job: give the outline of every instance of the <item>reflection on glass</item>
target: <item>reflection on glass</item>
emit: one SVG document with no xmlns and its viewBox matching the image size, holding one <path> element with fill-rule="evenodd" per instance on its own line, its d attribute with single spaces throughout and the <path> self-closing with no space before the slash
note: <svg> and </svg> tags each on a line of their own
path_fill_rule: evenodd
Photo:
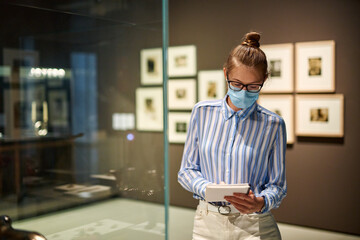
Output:
<svg viewBox="0 0 360 240">
<path fill-rule="evenodd" d="M 2 58 L 0 65 L 0 211 L 12 218 L 15 222 L 49 214 L 64 214 L 64 210 L 79 212 L 83 207 L 95 212 L 93 216 L 76 215 L 71 224 L 62 229 L 58 228 L 56 221 L 49 227 L 38 230 L 50 239 L 90 239 L 100 237 L 107 239 L 119 239 L 123 238 L 143 239 L 152 234 L 158 239 L 164 239 L 163 201 L 164 197 L 163 132 L 142 132 L 135 129 L 135 91 L 140 85 L 138 58 L 142 49 L 161 48 L 162 40 L 161 17 L 161 1 L 98 1 L 88 2 L 80 1 L 22 4 L 5 1 L 0 4 L 0 30 L 7 33 L 6 38 L 0 40 Z M 160 210 L 156 214 L 148 213 L 141 206 L 134 210 L 137 219 L 122 215 L 121 211 L 139 203 L 144 204 L 151 203 L 158 204 Z M 159 96 L 150 96 L 144 100 L 149 115 L 163 110 L 154 108 L 154 100 Z M 160 74 L 158 63 L 149 58 L 146 69 L 153 74 Z M 80 226 L 89 226 L 79 235 Z M 13 16 L 23 16 L 13 22 Z M 114 126 L 112 116 L 116 116 Z M 150 4 L 152 8 L 142 6 Z"/>
</svg>

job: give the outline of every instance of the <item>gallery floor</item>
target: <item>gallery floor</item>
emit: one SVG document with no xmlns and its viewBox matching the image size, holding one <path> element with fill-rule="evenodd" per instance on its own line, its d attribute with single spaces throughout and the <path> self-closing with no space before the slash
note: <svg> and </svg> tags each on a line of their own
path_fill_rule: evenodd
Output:
<svg viewBox="0 0 360 240">
<path fill-rule="evenodd" d="M 160 240 L 164 239 L 165 226 L 164 223 L 164 206 L 162 205 L 139 201 L 117 198 L 104 201 L 99 203 L 86 205 L 78 208 L 67 210 L 33 218 L 14 222 L 13 227 L 20 229 L 30 229 L 42 233 L 49 240 L 106 240 L 133 239 Z M 314 229 L 306 228 L 284 224 L 278 224 L 284 240 L 360 240 L 360 237 Z M 172 206 L 169 210 L 169 240 L 184 240 L 191 239 L 191 235 L 194 210 Z"/>
</svg>

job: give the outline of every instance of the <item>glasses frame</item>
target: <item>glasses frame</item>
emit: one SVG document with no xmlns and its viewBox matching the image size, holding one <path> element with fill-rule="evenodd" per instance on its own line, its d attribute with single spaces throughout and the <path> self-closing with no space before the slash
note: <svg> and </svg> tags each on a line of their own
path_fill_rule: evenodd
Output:
<svg viewBox="0 0 360 240">
<path fill-rule="evenodd" d="M 244 84 L 239 81 L 233 81 L 229 80 L 229 78 L 227 74 L 227 78 L 226 80 L 230 89 L 234 91 L 238 91 L 238 92 L 242 91 L 245 86 L 246 90 L 247 91 L 251 93 L 256 93 L 260 92 L 260 91 L 262 88 L 264 83 L 260 84 Z M 233 82 L 235 82 L 240 84 L 243 86 L 239 89 L 234 89 L 234 87 L 230 84 Z M 252 86 L 251 85 L 259 86 L 259 89 L 257 90 L 250 90 L 249 91 L 248 86 Z"/>
</svg>

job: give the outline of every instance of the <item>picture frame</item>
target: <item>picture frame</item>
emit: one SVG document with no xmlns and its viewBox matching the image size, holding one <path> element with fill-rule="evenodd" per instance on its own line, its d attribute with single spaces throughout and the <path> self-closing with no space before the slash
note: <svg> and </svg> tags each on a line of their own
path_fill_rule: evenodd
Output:
<svg viewBox="0 0 360 240">
<path fill-rule="evenodd" d="M 199 101 L 215 100 L 218 99 L 223 98 L 226 92 L 226 83 L 224 74 L 223 70 L 207 70 L 203 71 L 199 71 L 198 74 L 198 95 Z"/>
<path fill-rule="evenodd" d="M 194 45 L 187 45 L 185 46 L 173 46 L 168 48 L 168 76 L 171 77 L 186 77 L 195 76 L 197 72 L 197 67 L 196 46 Z"/>
<path fill-rule="evenodd" d="M 265 82 L 261 92 L 266 93 L 292 93 L 294 90 L 294 76 L 293 71 L 294 45 L 291 43 L 287 43 L 283 44 L 262 45 L 261 48 L 263 50 L 267 57 L 269 73 L 269 78 Z"/>
<path fill-rule="evenodd" d="M 3 83 L 11 87 L 4 87 L 3 93 L 4 103 L 4 123 L 5 127 L 4 132 L 5 136 L 13 138 L 19 137 L 29 130 L 28 128 L 29 122 L 29 104 L 25 100 L 26 95 L 23 89 L 16 87 L 14 88 L 10 86 L 21 86 L 27 76 L 24 74 L 26 69 L 33 66 L 38 66 L 39 62 L 39 52 L 32 50 L 24 50 L 9 48 L 4 48 L 2 53 L 4 67 L 2 69 Z"/>
<path fill-rule="evenodd" d="M 43 103 L 46 102 L 46 92 L 44 84 L 33 84 L 25 90 L 23 89 L 4 89 L 4 110 L 5 114 L 4 119 L 4 124 L 6 127 L 4 132 L 6 136 L 14 138 L 27 135 L 34 135 L 34 120 L 33 122 L 34 115 L 36 120 L 44 121 L 43 116 L 44 111 L 43 107 Z M 37 102 L 36 108 L 34 110 L 31 104 Z"/>
<path fill-rule="evenodd" d="M 65 90 L 52 90 L 48 92 L 49 110 L 49 122 L 52 127 L 57 128 L 68 128 L 69 126 L 69 105 L 67 91 Z"/>
<path fill-rule="evenodd" d="M 163 131 L 163 89 L 160 87 L 150 87 L 146 88 L 136 88 L 136 129 L 139 131 L 159 131 L 159 132 Z"/>
<path fill-rule="evenodd" d="M 277 114 L 283 118 L 285 122 L 286 126 L 287 138 L 287 144 L 292 144 L 295 142 L 294 123 L 294 96 L 290 94 L 285 94 L 287 95 L 260 95 L 258 102 L 260 105 L 269 110 Z"/>
<path fill-rule="evenodd" d="M 297 95 L 295 99 L 296 99 L 296 129 L 295 131 L 297 136 L 320 137 L 344 137 L 344 94 L 310 94 L 308 95 Z"/>
<path fill-rule="evenodd" d="M 196 80 L 194 79 L 177 79 L 175 80 L 168 80 L 168 108 L 172 110 L 191 110 L 194 106 L 196 103 Z"/>
<path fill-rule="evenodd" d="M 330 40 L 328 41 L 304 42 L 295 43 L 296 55 L 296 91 L 300 93 L 314 93 L 318 92 L 321 93 L 331 92 L 335 92 L 335 41 Z"/>
<path fill-rule="evenodd" d="M 190 121 L 191 113 L 189 112 L 170 112 L 168 113 L 169 131 L 169 143 L 177 143 L 181 144 L 185 143 L 185 142 Z"/>
<path fill-rule="evenodd" d="M 162 49 L 160 48 L 153 48 L 151 49 L 142 49 L 140 53 L 140 58 L 141 80 L 141 84 L 144 85 L 161 85 L 163 82 L 163 72 L 162 53 Z"/>
</svg>

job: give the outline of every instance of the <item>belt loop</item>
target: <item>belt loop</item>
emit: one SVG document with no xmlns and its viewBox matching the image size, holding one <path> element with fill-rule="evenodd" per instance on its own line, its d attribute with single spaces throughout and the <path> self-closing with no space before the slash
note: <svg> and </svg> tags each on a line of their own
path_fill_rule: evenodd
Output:
<svg viewBox="0 0 360 240">
<path fill-rule="evenodd" d="M 206 207 L 206 216 L 207 216 L 209 212 L 208 205 L 210 205 L 206 202 L 205 201 Z"/>
<path fill-rule="evenodd" d="M 208 208 L 209 205 L 206 201 L 200 200 L 200 205 L 201 205 L 205 206 L 201 209 L 205 212 L 206 217 L 207 216 L 210 210 Z"/>
</svg>

